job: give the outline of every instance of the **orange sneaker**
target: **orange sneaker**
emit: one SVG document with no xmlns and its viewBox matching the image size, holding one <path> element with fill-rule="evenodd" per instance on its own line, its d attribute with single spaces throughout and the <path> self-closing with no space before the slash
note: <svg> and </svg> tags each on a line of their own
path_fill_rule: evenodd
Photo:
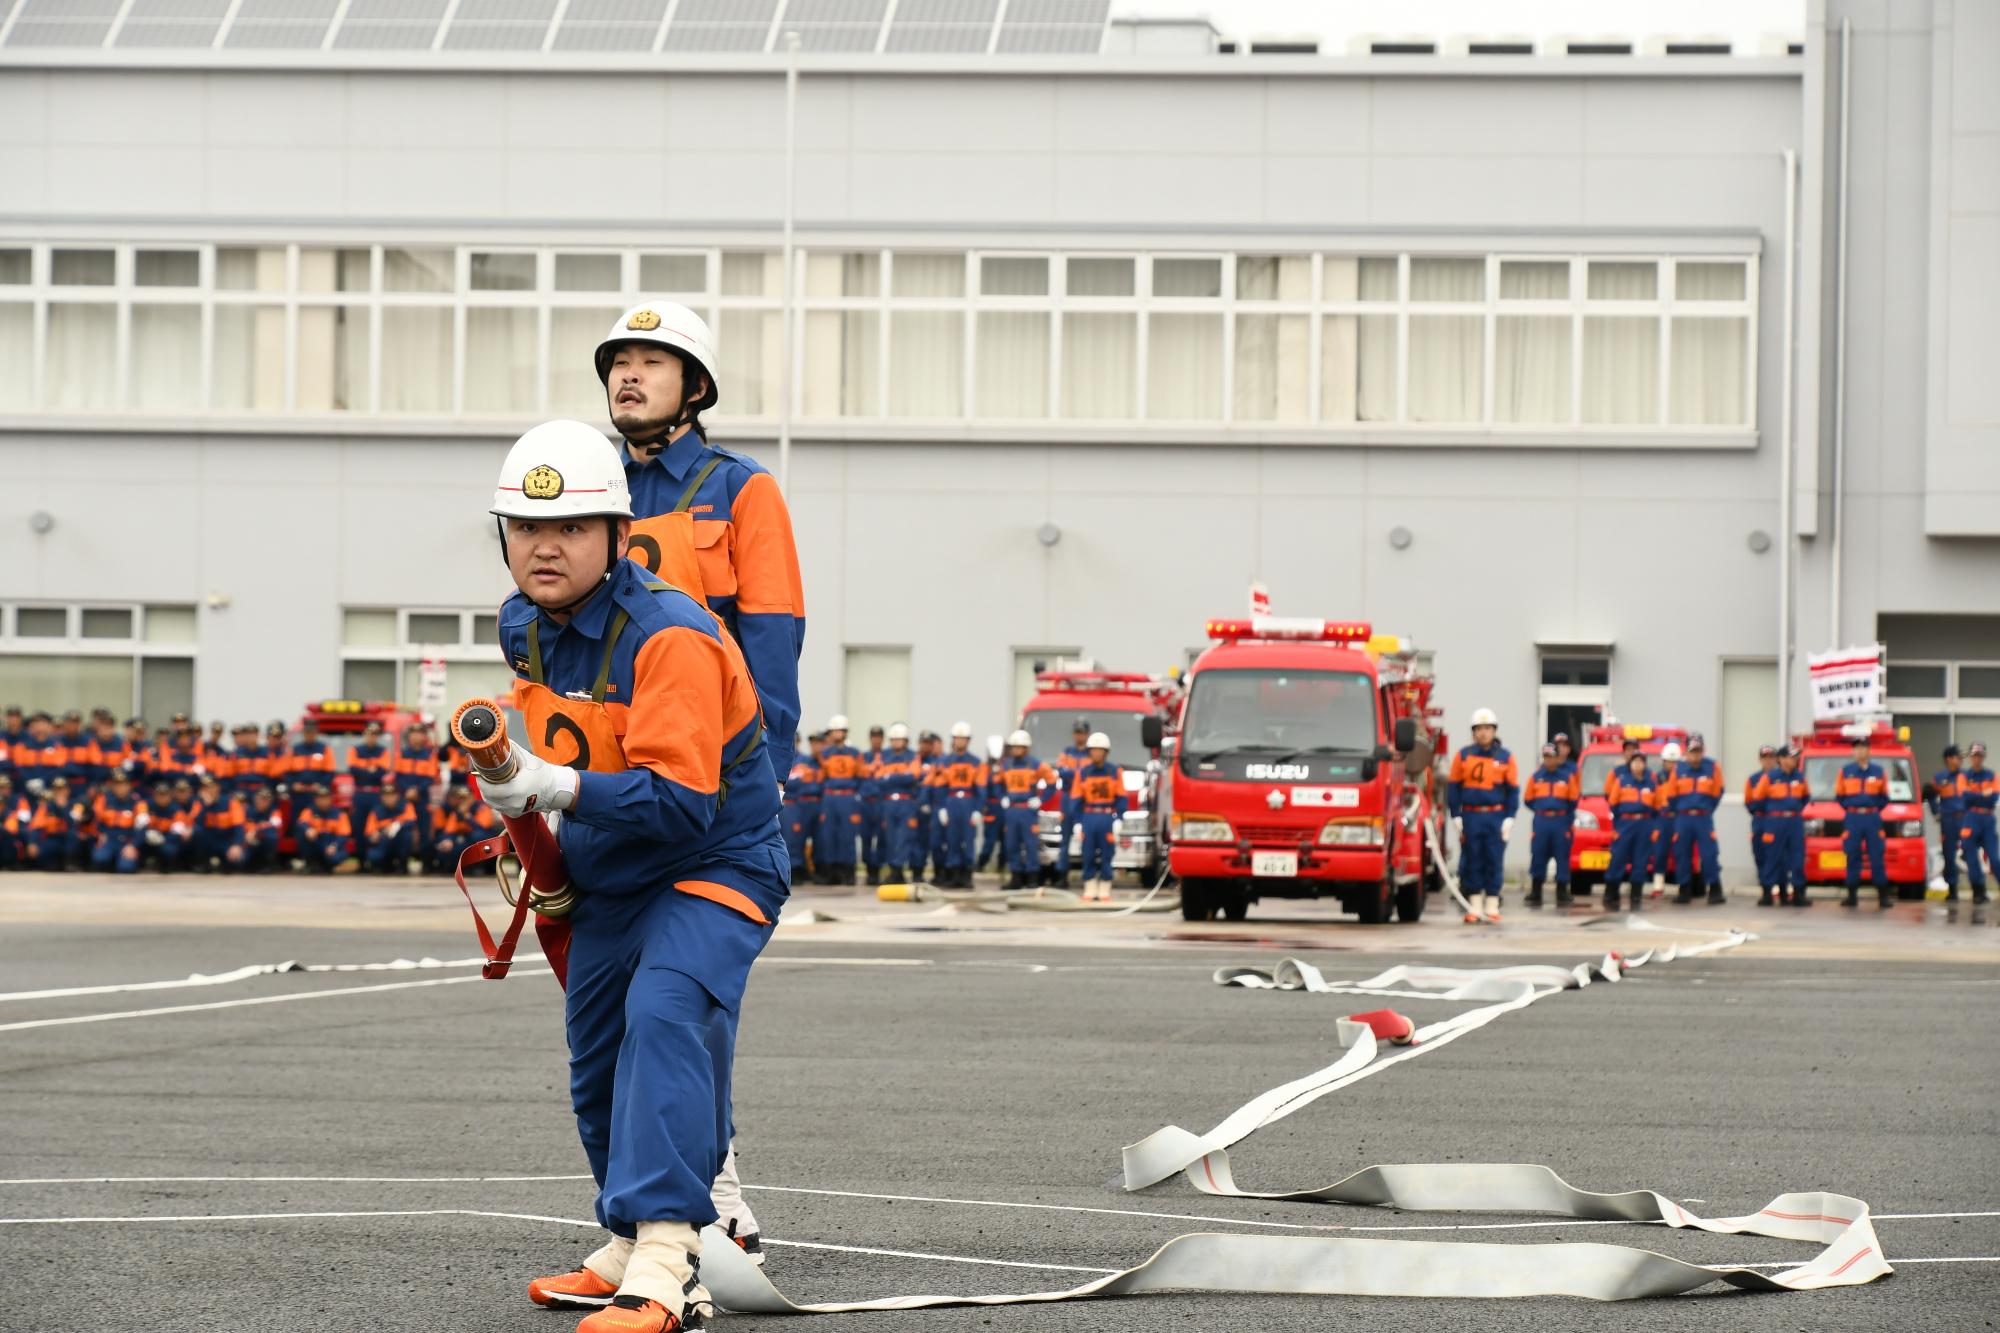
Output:
<svg viewBox="0 0 2000 1333">
<path fill-rule="evenodd" d="M 699 1330 L 706 1327 L 698 1309 L 689 1308 L 684 1315 L 676 1315 L 656 1300 L 627 1295 L 614 1297 L 609 1305 L 581 1321 L 576 1333 L 679 1333 L 683 1330 Z"/>
<path fill-rule="evenodd" d="M 589 1309 L 609 1305 L 619 1288 L 586 1267 L 568 1273 L 537 1278 L 529 1284 L 528 1292 L 532 1302 L 542 1307 L 556 1309 Z"/>
<path fill-rule="evenodd" d="M 1476 912 L 1468 911 L 1463 918 L 1464 924 L 1479 924 L 1483 918 Z"/>
</svg>

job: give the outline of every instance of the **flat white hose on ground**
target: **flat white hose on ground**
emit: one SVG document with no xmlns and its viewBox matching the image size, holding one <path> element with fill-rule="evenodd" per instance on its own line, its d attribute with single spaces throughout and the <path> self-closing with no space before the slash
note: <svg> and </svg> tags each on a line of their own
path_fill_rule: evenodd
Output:
<svg viewBox="0 0 2000 1333">
<path fill-rule="evenodd" d="M 1683 1294 L 1717 1282 L 1755 1291 L 1791 1291 L 1866 1283 L 1889 1274 L 1865 1204 L 1844 1195 L 1817 1192 L 1785 1193 L 1751 1215 L 1704 1220 L 1654 1190 L 1602 1193 L 1577 1189 L 1545 1166 L 1530 1164 L 1406 1164 L 1369 1167 L 1326 1186 L 1266 1194 L 1235 1187 L 1226 1148 L 1342 1087 L 1430 1051 L 1532 1003 L 1646 966 L 1735 947 L 1754 937 L 1738 932 L 1688 932 L 1708 935 L 1706 942 L 1566 968 L 1538 964 L 1475 970 L 1402 965 L 1356 983 L 1329 982 L 1312 964 L 1288 958 L 1273 969 L 1222 968 L 1214 976 L 1219 985 L 1320 994 L 1387 996 L 1413 1001 L 1486 1001 L 1419 1028 L 1387 1010 L 1371 1015 L 1408 1044 L 1385 1055 L 1369 1023 L 1339 1018 L 1335 1033 L 1345 1052 L 1326 1067 L 1255 1097 L 1203 1136 L 1169 1125 L 1124 1150 L 1126 1188 L 1142 1189 L 1180 1173 L 1204 1193 L 1231 1197 L 1391 1207 L 1407 1211 L 1540 1213 L 1593 1221 L 1651 1223 L 1723 1234 L 1746 1234 L 1819 1244 L 1821 1253 L 1781 1273 L 1695 1264 L 1636 1247 L 1587 1242 L 1508 1244 L 1198 1233 L 1176 1237 L 1136 1266 L 1069 1289 L 1000 1295 L 916 1295 L 807 1305 L 789 1300 L 719 1232 L 710 1232 L 701 1274 L 719 1306 L 747 1313 L 800 1314 L 1044 1303 L 1172 1290 L 1248 1294 L 1505 1298 L 1552 1295 L 1614 1301 Z M 1634 919 L 1633 928 L 1661 930 Z"/>
</svg>

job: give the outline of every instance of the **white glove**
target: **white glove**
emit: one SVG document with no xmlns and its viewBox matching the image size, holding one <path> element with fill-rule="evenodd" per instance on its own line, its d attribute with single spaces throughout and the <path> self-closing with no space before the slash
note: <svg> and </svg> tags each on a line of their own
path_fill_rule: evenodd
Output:
<svg viewBox="0 0 2000 1333">
<path fill-rule="evenodd" d="M 1462 818 L 1458 816 L 1452 816 L 1450 819 L 1450 828 L 1454 836 L 1461 836 L 1463 824 Z"/>
<path fill-rule="evenodd" d="M 162 845 L 165 837 L 156 829 L 147 829 L 144 836 L 147 845 L 156 846 Z"/>
<path fill-rule="evenodd" d="M 481 793 L 487 804 L 503 817 L 519 818 L 532 811 L 565 810 L 574 804 L 578 792 L 579 774 L 575 769 L 547 763 L 517 745 L 513 751 L 517 764 L 516 774 L 505 782 L 481 782 Z"/>
<path fill-rule="evenodd" d="M 949 814 L 948 810 L 940 809 L 937 816 L 940 827 L 949 826 Z"/>
<path fill-rule="evenodd" d="M 1501 837 L 1504 845 L 1510 838 L 1514 822 L 1513 818 L 1509 817 L 1503 819 L 1500 831 Z"/>
</svg>

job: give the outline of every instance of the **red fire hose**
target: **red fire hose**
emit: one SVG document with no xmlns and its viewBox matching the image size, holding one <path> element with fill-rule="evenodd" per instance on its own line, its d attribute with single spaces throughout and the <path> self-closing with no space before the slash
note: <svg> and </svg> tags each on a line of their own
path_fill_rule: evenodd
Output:
<svg viewBox="0 0 2000 1333">
<path fill-rule="evenodd" d="M 566 916 L 576 901 L 566 876 L 557 840 L 541 815 L 532 813 L 522 817 L 501 816 L 504 832 L 467 846 L 457 862 L 454 879 L 467 900 L 486 962 L 481 971 L 486 979 L 505 979 L 529 912 L 535 915 L 536 935 L 560 985 L 566 986 L 571 926 Z M 472 699 L 461 705 L 451 719 L 450 734 L 465 750 L 473 767 L 473 778 L 501 782 L 513 777 L 517 766 L 499 707 L 488 699 Z M 480 914 L 466 881 L 467 872 L 490 864 L 514 915 L 497 943 Z M 509 884 L 509 872 L 518 873 L 518 884 Z"/>
</svg>

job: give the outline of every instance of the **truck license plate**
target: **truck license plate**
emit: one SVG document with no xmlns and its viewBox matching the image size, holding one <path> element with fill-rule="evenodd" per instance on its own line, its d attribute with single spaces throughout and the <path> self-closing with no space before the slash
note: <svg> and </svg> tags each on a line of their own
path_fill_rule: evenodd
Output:
<svg viewBox="0 0 2000 1333">
<path fill-rule="evenodd" d="M 1829 871 L 1845 871 L 1847 864 L 1847 859 L 1844 851 L 1829 851 L 1820 853 L 1819 860 L 1819 865 L 1822 870 Z"/>
<path fill-rule="evenodd" d="M 1580 854 L 1580 868 L 1585 870 L 1598 871 L 1603 871 L 1608 869 L 1611 854 L 1607 851 L 1585 851 Z"/>
<path fill-rule="evenodd" d="M 1259 852 L 1252 853 L 1252 874 L 1261 877 L 1297 877 L 1298 856 L 1296 852 Z"/>
</svg>

